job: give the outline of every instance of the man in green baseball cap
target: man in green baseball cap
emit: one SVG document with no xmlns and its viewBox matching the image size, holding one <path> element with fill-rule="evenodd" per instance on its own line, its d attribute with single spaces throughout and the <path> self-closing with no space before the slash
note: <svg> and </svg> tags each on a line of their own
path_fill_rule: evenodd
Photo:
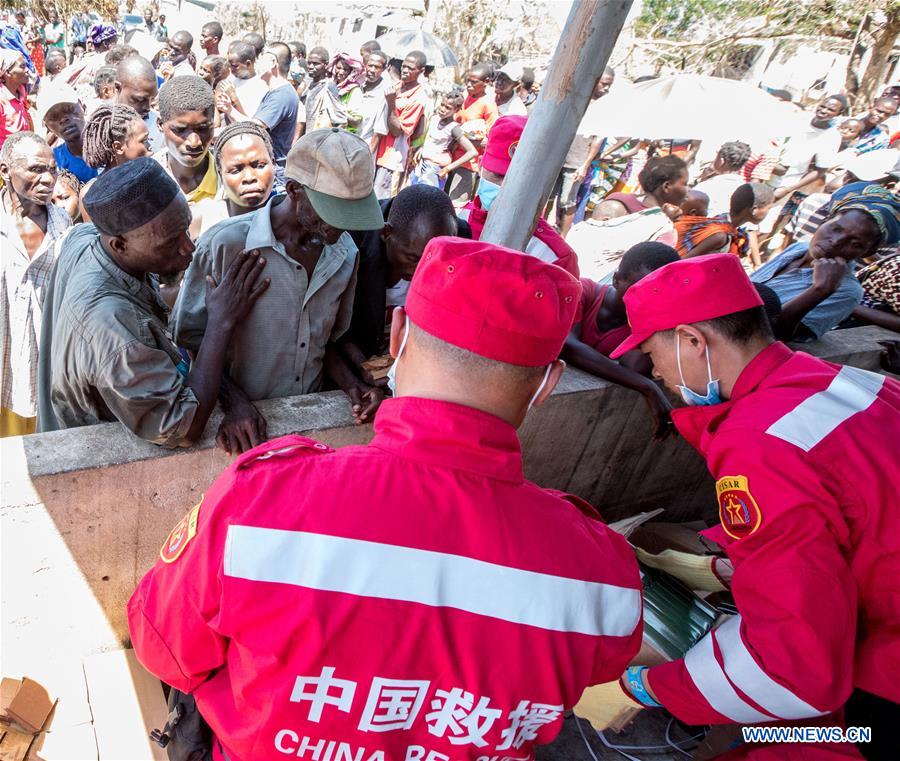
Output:
<svg viewBox="0 0 900 761">
<path fill-rule="evenodd" d="M 258 210 L 222 221 L 200 236 L 170 320 L 179 346 L 196 352 L 207 329 L 206 293 L 208 277 L 218 284 L 230 263 L 245 250 L 257 250 L 266 263 L 261 276 L 271 283 L 235 332 L 222 385 L 221 403 L 226 414 L 216 440 L 225 451 L 242 452 L 266 440 L 266 426 L 253 401 L 321 391 L 327 378 L 348 393 L 356 422 L 368 422 L 381 400 L 381 392 L 363 382 L 345 364 L 333 345 L 350 326 L 359 250 L 346 230 L 379 230 L 384 224 L 381 210 L 373 192 L 374 162 L 366 142 L 344 130 L 317 130 L 302 136 L 288 153 L 285 169 L 286 195 L 275 195 Z"/>
<path fill-rule="evenodd" d="M 286 158 L 285 177 L 287 181 L 293 180 L 302 186 L 315 212 L 327 224 L 340 230 L 369 230 L 383 228 L 384 221 L 373 188 L 375 170 L 371 152 L 364 141 L 343 129 L 332 128 L 316 130 L 304 135 L 294 145 Z"/>
</svg>

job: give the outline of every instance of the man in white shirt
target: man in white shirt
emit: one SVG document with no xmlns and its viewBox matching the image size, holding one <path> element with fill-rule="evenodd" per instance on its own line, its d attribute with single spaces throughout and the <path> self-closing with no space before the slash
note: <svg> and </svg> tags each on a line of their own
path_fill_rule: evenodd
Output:
<svg viewBox="0 0 900 761">
<path fill-rule="evenodd" d="M 244 114 L 255 114 L 269 89 L 267 85 L 257 74 L 255 68 L 257 55 L 254 47 L 246 42 L 236 41 L 229 46 L 227 57 L 232 74 L 218 86 L 217 90 L 231 99 L 233 105 Z"/>
<path fill-rule="evenodd" d="M 171 38 L 169 44 L 169 63 L 173 66 L 172 77 L 179 76 L 192 75 L 196 74 L 190 62 L 190 55 L 193 43 L 193 37 L 189 32 L 182 30 L 176 32 Z"/>
<path fill-rule="evenodd" d="M 790 136 L 783 149 L 770 183 L 775 189 L 776 204 L 759 227 L 762 233 L 777 232 L 779 220 L 784 220 L 813 188 L 809 187 L 824 177 L 826 171 L 838 162 L 837 155 L 840 148 L 841 137 L 833 122 L 846 110 L 846 100 L 841 96 L 828 96 L 818 104 L 808 127 Z"/>
<path fill-rule="evenodd" d="M 523 67 L 519 64 L 509 62 L 500 69 L 494 81 L 495 98 L 500 116 L 511 115 L 518 115 L 527 116 L 527 110 L 524 103 L 517 93 L 523 74 Z"/>
<path fill-rule="evenodd" d="M 396 98 L 393 84 L 384 74 L 389 61 L 387 54 L 379 50 L 369 52 L 365 60 L 365 81 L 362 87 L 363 97 L 361 109 L 362 120 L 356 134 L 369 145 L 374 155 L 381 137 L 388 134 L 388 115 L 393 115 Z M 388 111 L 388 99 L 391 99 L 391 107 Z"/>
</svg>

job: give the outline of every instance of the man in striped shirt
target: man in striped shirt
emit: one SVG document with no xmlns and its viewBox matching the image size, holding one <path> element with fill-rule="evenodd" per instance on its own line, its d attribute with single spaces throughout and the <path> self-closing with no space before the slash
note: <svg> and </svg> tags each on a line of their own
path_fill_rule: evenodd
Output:
<svg viewBox="0 0 900 761">
<path fill-rule="evenodd" d="M 825 759 L 839 752 L 849 757 L 888 758 L 896 756 L 893 737 L 900 718 L 900 635 L 897 624 L 900 601 L 900 513 L 897 508 L 897 437 L 900 432 L 900 384 L 881 375 L 822 361 L 775 342 L 760 299 L 735 256 L 716 254 L 670 264 L 653 272 L 631 288 L 624 298 L 632 334 L 611 356 L 639 347 L 651 357 L 656 374 L 689 405 L 671 414 L 678 431 L 705 457 L 716 484 L 720 523 L 703 534 L 723 546 L 734 567 L 731 589 L 739 613 L 706 636 L 680 660 L 649 668 L 629 668 L 623 683 L 641 705 L 662 705 L 687 724 L 792 722 L 838 726 L 843 708 L 847 726 L 871 726 L 873 743 L 845 747 L 793 746 L 789 758 Z M 785 749 L 752 746 L 733 757 L 786 759 Z"/>
<path fill-rule="evenodd" d="M 51 203 L 57 172 L 57 167 L 53 152 L 44 139 L 32 132 L 19 132 L 8 138 L 0 151 L 0 173 L 8 190 L 6 201 L 10 208 L 0 208 L 0 251 L 2 258 L 0 277 L 0 383 L 2 394 L 0 405 L 0 436 L 32 434 L 36 426 L 38 350 L 43 302 L 47 284 L 59 251 L 58 243 L 73 223 L 65 211 Z"/>
</svg>

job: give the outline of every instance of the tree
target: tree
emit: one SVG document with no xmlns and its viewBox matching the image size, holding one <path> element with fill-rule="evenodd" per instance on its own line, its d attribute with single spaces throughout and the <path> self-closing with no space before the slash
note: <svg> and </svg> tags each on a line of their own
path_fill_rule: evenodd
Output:
<svg viewBox="0 0 900 761">
<path fill-rule="evenodd" d="M 794 38 L 805 36 L 829 50 L 837 46 L 850 54 L 846 79 L 846 91 L 858 103 L 868 103 L 883 82 L 891 54 L 900 34 L 900 0 L 646 0 L 635 27 L 637 33 L 650 38 L 660 49 L 658 59 L 661 64 L 675 65 L 684 70 L 723 70 L 730 62 L 741 58 L 741 40 L 768 38 Z M 872 54 L 864 73 L 860 77 L 855 70 L 869 47 Z"/>
<path fill-rule="evenodd" d="M 68 25 L 69 20 L 75 12 L 87 10 L 88 6 L 83 0 L 33 0 L 23 5 L 32 12 L 39 25 L 47 23 L 50 11 L 56 10 L 61 20 Z M 103 18 L 108 19 L 118 13 L 118 0 L 91 0 L 89 8 Z M 23 3 L 12 0 L 3 0 L 2 5 L 7 8 L 21 8 Z"/>
<path fill-rule="evenodd" d="M 855 105 L 859 108 L 866 108 L 878 93 L 885 76 L 891 53 L 900 35 L 900 2 L 892 2 L 886 12 L 884 23 L 873 33 L 874 41 L 872 47 L 872 54 L 855 94 Z"/>
</svg>

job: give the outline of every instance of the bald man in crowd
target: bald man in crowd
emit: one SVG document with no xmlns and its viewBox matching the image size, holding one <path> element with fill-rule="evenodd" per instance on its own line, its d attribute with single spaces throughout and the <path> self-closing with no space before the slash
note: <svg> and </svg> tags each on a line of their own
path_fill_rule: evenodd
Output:
<svg viewBox="0 0 900 761">
<path fill-rule="evenodd" d="M 116 102 L 130 106 L 138 112 L 148 129 L 151 153 L 164 147 L 164 139 L 159 124 L 159 113 L 151 108 L 151 104 L 158 96 L 158 88 L 156 72 L 148 60 L 139 56 L 131 56 L 124 59 L 117 65 L 115 86 L 116 94 Z"/>
</svg>

